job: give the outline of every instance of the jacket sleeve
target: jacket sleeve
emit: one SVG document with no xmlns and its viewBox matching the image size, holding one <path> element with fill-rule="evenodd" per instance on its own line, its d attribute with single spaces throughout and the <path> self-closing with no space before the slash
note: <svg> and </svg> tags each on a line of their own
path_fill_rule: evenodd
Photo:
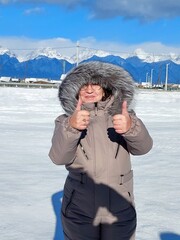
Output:
<svg viewBox="0 0 180 240">
<path fill-rule="evenodd" d="M 49 152 L 49 156 L 53 163 L 57 164 L 58 165 L 66 165 L 71 164 L 74 160 L 76 156 L 77 145 L 80 137 L 81 135 L 81 131 L 79 131 L 70 127 L 68 123 L 69 118 L 65 115 L 60 115 L 55 121 L 55 126 L 54 133 L 52 139 L 52 144 Z"/>
<path fill-rule="evenodd" d="M 136 115 L 134 112 L 129 114 L 132 120 L 132 124 L 130 130 L 129 128 L 128 132 L 124 133 L 123 136 L 126 141 L 129 152 L 133 155 L 142 155 L 148 153 L 151 149 L 153 145 L 153 141 L 147 129 L 143 123 L 139 118 L 138 119 Z"/>
</svg>

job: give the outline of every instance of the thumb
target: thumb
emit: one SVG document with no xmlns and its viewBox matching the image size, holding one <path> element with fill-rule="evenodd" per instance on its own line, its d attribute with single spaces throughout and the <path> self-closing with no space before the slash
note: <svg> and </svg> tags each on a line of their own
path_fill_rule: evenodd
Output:
<svg viewBox="0 0 180 240">
<path fill-rule="evenodd" d="M 126 115 L 128 112 L 127 101 L 123 101 L 122 106 L 122 115 Z"/>
<path fill-rule="evenodd" d="M 80 111 L 81 110 L 82 102 L 81 98 L 79 98 L 78 101 L 76 108 L 77 111 Z"/>
</svg>

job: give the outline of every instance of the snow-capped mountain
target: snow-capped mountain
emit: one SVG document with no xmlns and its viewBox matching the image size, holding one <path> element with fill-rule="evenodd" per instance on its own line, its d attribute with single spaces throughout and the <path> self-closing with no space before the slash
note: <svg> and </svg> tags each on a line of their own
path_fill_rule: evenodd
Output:
<svg viewBox="0 0 180 240">
<path fill-rule="evenodd" d="M 174 83 L 180 83 L 180 56 L 173 54 L 165 55 L 153 56 L 147 53 L 141 49 L 137 49 L 134 53 L 123 56 L 113 55 L 109 53 L 104 51 L 86 48 L 77 48 L 77 53 L 70 57 L 63 56 L 57 49 L 48 48 L 44 48 L 33 51 L 24 58 L 24 60 L 19 60 L 20 58 L 7 49 L 0 47 L 0 76 L 6 76 L 17 77 L 23 79 L 29 77 L 41 78 L 56 79 L 60 79 L 61 75 L 66 73 L 74 67 L 78 63 L 85 61 L 93 61 L 95 60 L 107 62 L 123 67 L 126 70 L 132 75 L 135 81 L 140 82 L 149 81 L 153 68 L 153 75 L 151 81 L 154 83 L 163 83 L 165 79 L 166 71 L 166 65 L 169 64 L 169 82 Z"/>
<path fill-rule="evenodd" d="M 0 55 L 4 55 L 5 54 L 11 57 L 15 57 L 17 56 L 8 49 L 1 46 L 0 47 Z"/>
<path fill-rule="evenodd" d="M 162 54 L 154 54 L 145 52 L 143 49 L 139 48 L 137 49 L 133 52 L 134 53 L 128 54 L 125 56 L 120 56 L 126 59 L 130 57 L 134 57 L 135 56 L 142 60 L 143 61 L 148 63 L 159 62 L 169 60 L 177 64 L 180 64 L 180 55 L 174 54 L 176 53 Z"/>
<path fill-rule="evenodd" d="M 62 59 L 66 60 L 71 63 L 75 63 L 78 61 L 80 62 L 90 58 L 94 56 L 101 57 L 105 57 L 112 54 L 108 52 L 101 50 L 92 49 L 81 47 L 79 47 L 78 50 L 75 55 L 69 56 L 65 56 L 55 49 L 49 48 L 45 48 L 39 49 L 30 53 L 26 57 L 27 60 L 38 58 L 44 56 L 51 58 Z M 176 64 L 180 64 L 180 55 L 173 53 L 156 55 L 151 53 L 145 52 L 143 49 L 139 48 L 132 53 L 130 54 L 117 54 L 115 55 L 125 59 L 136 56 L 137 57 L 143 61 L 149 63 L 158 62 L 168 60 L 175 62 Z"/>
<path fill-rule="evenodd" d="M 106 56 L 110 55 L 110 53 L 100 50 L 91 49 L 87 48 L 79 48 L 78 51 L 79 52 L 75 54 L 70 58 L 73 59 L 74 62 L 77 62 L 77 60 L 80 61 L 80 62 L 90 58 L 94 56 L 102 57 L 106 57 Z M 78 60 L 77 58 L 78 56 Z"/>
<path fill-rule="evenodd" d="M 31 60 L 43 57 L 52 58 L 50 59 L 56 58 L 54 59 L 62 60 L 62 59 L 66 60 L 70 62 L 71 61 L 69 57 L 68 56 L 64 56 L 59 52 L 55 49 L 47 47 L 48 48 L 44 48 L 38 49 L 37 50 L 30 52 L 32 53 L 27 54 L 25 58 L 27 60 L 25 61 L 30 60 Z"/>
<path fill-rule="evenodd" d="M 8 49 L 1 46 L 0 47 L 0 55 L 6 54 L 10 56 L 11 57 L 15 57 L 21 62 L 22 62 L 39 58 L 46 57 L 52 59 L 54 58 L 60 60 L 65 60 L 72 64 L 77 62 L 78 61 L 80 62 L 90 58 L 94 56 L 101 57 L 105 57 L 113 54 L 105 51 L 81 47 L 78 48 L 78 52 L 71 56 L 62 55 L 59 50 L 48 47 L 46 48 L 42 48 L 35 50 L 34 50 L 22 57 L 22 56 L 15 54 L 11 51 Z M 124 59 L 125 59 L 136 56 L 137 57 L 144 62 L 149 63 L 158 62 L 168 60 L 172 61 L 177 64 L 180 64 L 180 55 L 174 54 L 176 53 L 163 54 L 159 54 L 159 55 L 146 52 L 143 49 L 139 48 L 132 53 L 122 54 L 116 54 L 116 56 L 118 56 Z"/>
</svg>

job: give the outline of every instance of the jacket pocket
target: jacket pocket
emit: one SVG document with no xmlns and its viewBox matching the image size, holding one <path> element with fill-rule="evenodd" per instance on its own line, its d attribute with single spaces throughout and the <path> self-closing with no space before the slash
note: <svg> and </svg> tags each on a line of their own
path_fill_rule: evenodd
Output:
<svg viewBox="0 0 180 240">
<path fill-rule="evenodd" d="M 130 201 L 133 206 L 134 204 L 134 200 L 133 185 L 133 179 L 130 179 L 130 180 L 123 184 L 123 186 L 128 194 L 129 201 Z"/>
<path fill-rule="evenodd" d="M 127 209 L 132 206 L 134 207 L 135 206 L 134 202 L 133 189 L 133 181 L 131 178 L 128 182 L 121 184 L 123 185 L 117 184 L 114 187 L 114 189 L 111 189 L 110 194 L 110 206 L 111 210 L 114 214 L 118 214 L 118 212 L 120 212 L 126 209 Z"/>
<path fill-rule="evenodd" d="M 73 195 L 74 197 L 75 190 L 73 190 L 71 195 L 69 199 L 67 200 L 64 212 L 65 216 L 69 215 L 68 214 L 68 212 L 72 203 Z"/>
<path fill-rule="evenodd" d="M 128 191 L 127 191 L 121 186 L 117 186 L 119 187 L 115 190 L 111 189 L 110 192 L 110 209 L 112 213 L 116 215 L 117 214 L 124 210 L 129 208 L 132 204 L 131 203 L 131 199 L 129 194 Z"/>
</svg>

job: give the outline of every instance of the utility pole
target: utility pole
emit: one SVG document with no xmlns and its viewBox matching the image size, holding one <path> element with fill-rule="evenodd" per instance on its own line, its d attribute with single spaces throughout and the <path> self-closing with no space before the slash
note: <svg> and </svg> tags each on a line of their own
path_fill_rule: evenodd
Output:
<svg viewBox="0 0 180 240">
<path fill-rule="evenodd" d="M 158 86 L 162 85 L 161 79 L 162 69 L 162 65 L 160 65 L 159 69 L 158 80 L 157 85 L 160 85 Z"/>
<path fill-rule="evenodd" d="M 153 85 L 153 73 L 154 69 L 151 69 L 151 88 Z"/>
<path fill-rule="evenodd" d="M 66 63 L 64 59 L 62 64 L 63 66 L 62 65 L 63 70 L 63 74 L 65 74 L 65 67 Z"/>
<path fill-rule="evenodd" d="M 76 64 L 78 67 L 79 61 L 79 41 L 77 41 L 76 46 Z"/>
<path fill-rule="evenodd" d="M 166 66 L 166 72 L 165 85 L 165 91 L 167 91 L 168 77 L 168 67 L 170 63 L 167 63 Z"/>
</svg>

